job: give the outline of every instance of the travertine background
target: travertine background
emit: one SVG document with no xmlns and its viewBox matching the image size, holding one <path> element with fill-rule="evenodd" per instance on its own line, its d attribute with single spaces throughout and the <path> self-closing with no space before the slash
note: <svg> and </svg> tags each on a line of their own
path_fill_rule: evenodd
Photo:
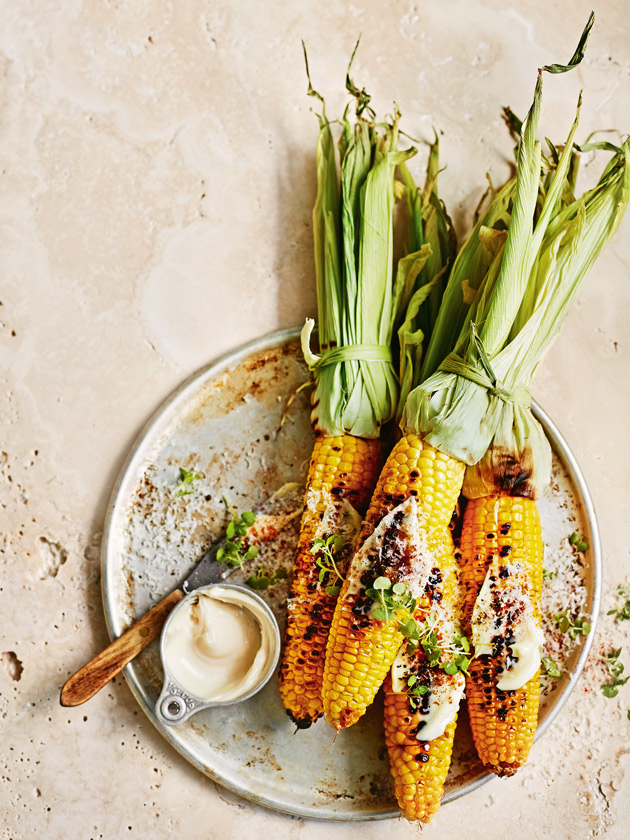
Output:
<svg viewBox="0 0 630 840">
<path fill-rule="evenodd" d="M 591 7 L 590 0 L 534 0 L 528 4 L 491 0 L 375 0 L 327 5 L 315 2 L 62 0 L 55 2 L 2 3 L 0 148 L 1 168 L 0 399 L 3 434 L 0 461 L 0 837 L 24 838 L 241 838 L 252 834 L 287 838 L 416 836 L 416 829 L 401 821 L 356 825 L 306 822 L 265 811 L 218 789 L 170 749 L 144 717 L 121 678 L 82 709 L 60 709 L 57 691 L 67 675 L 107 642 L 99 590 L 99 540 L 107 498 L 124 455 L 147 417 L 184 377 L 222 352 L 276 328 L 295 325 L 314 310 L 310 212 L 314 196 L 313 158 L 316 124 L 306 92 L 300 38 L 308 41 L 313 79 L 335 114 L 341 110 L 346 62 L 358 33 L 364 33 L 354 76 L 371 91 L 381 114 L 395 97 L 410 135 L 429 139 L 433 124 L 443 131 L 441 190 L 461 232 L 465 232 L 489 171 L 497 184 L 506 176 L 513 148 L 498 114 L 505 103 L 521 114 L 528 108 L 538 65 L 568 59 Z M 422 836 L 458 838 L 626 838 L 630 832 L 629 685 L 610 701 L 600 694 L 602 651 L 627 643 L 627 630 L 604 616 L 585 678 L 519 778 L 495 782 L 446 808 Z M 535 384 L 535 393 L 577 452 L 600 515 L 606 566 L 605 613 L 628 570 L 628 381 L 630 353 L 630 222 L 628 218 L 596 268 Z M 596 128 L 630 130 L 630 28 L 627 0 L 594 3 L 598 18 L 585 63 L 569 76 L 545 78 L 543 133 L 560 141 L 570 125 L 579 88 L 585 88 L 580 139 Z M 413 166 L 419 176 L 426 160 L 424 148 Z M 587 181 L 599 165 L 586 166 Z"/>
</svg>

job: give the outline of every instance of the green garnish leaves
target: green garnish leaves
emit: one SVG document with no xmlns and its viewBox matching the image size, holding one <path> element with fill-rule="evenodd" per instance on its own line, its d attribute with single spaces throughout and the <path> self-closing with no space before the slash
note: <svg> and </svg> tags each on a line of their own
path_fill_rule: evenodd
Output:
<svg viewBox="0 0 630 840">
<path fill-rule="evenodd" d="M 580 635 L 587 636 L 591 629 L 591 624 L 586 618 L 578 617 L 572 618 L 569 614 L 569 610 L 565 611 L 555 616 L 556 625 L 562 633 L 568 633 L 573 639 L 577 639 Z"/>
<path fill-rule="evenodd" d="M 621 621 L 630 620 L 630 585 L 626 584 L 618 586 L 617 593 L 618 596 L 626 599 L 624 604 L 620 607 L 608 611 L 606 615 L 614 615 L 616 621 Z"/>
<path fill-rule="evenodd" d="M 465 653 L 470 653 L 470 645 L 469 641 L 466 637 L 462 635 L 457 633 L 454 637 L 454 644 L 460 648 Z"/>
<path fill-rule="evenodd" d="M 589 545 L 587 541 L 581 535 L 574 531 L 569 537 L 569 541 L 572 546 L 580 553 L 584 553 L 589 549 Z"/>
<path fill-rule="evenodd" d="M 270 584 L 270 576 L 261 569 L 260 571 L 248 578 L 246 582 L 249 587 L 255 590 L 263 590 L 268 588 Z"/>
<path fill-rule="evenodd" d="M 543 668 L 546 675 L 557 678 L 561 676 L 562 672 L 558 663 L 557 663 L 548 656 L 543 656 L 541 659 L 541 664 Z"/>
<path fill-rule="evenodd" d="M 619 659 L 621 652 L 621 647 L 603 656 L 603 660 L 607 667 L 609 673 L 612 678 L 610 682 L 601 685 L 601 690 L 605 697 L 609 698 L 613 698 L 617 696 L 619 688 L 626 684 L 630 680 L 630 676 L 620 677 L 624 670 L 624 665 Z"/>
<path fill-rule="evenodd" d="M 399 620 L 398 627 L 399 630 L 406 639 L 414 641 L 420 641 L 420 626 L 412 617 Z"/>
<path fill-rule="evenodd" d="M 387 576 L 379 576 L 374 581 L 371 588 L 366 589 L 365 595 L 379 604 L 372 611 L 373 617 L 381 621 L 389 621 L 397 611 L 404 611 L 407 615 L 400 620 L 406 626 L 407 621 L 414 622 L 413 615 L 417 605 L 417 600 L 412 597 L 405 584 L 401 581 L 397 582 L 392 586 L 391 582 Z M 407 632 L 412 632 L 409 624 Z M 401 632 L 406 633 L 401 628 Z"/>
<path fill-rule="evenodd" d="M 377 620 L 382 621 L 389 621 L 389 614 L 386 608 L 382 607 L 378 607 L 373 610 L 373 615 Z"/>
<path fill-rule="evenodd" d="M 249 527 L 254 524 L 256 517 L 252 511 L 246 511 L 239 515 L 234 513 L 234 509 L 224 497 L 224 502 L 227 508 L 233 515 L 226 528 L 224 544 L 217 549 L 216 556 L 217 561 L 233 567 L 242 567 L 244 562 L 254 559 L 259 553 L 259 546 L 251 545 L 245 548 L 245 538 Z M 252 585 L 252 588 L 265 589 L 270 583 L 264 585 L 261 577 L 256 585 Z"/>
<path fill-rule="evenodd" d="M 459 654 L 456 658 L 455 663 L 458 669 L 466 674 L 471 661 L 471 659 L 463 654 Z"/>
<path fill-rule="evenodd" d="M 193 482 L 202 478 L 202 476 L 193 472 L 189 471 L 182 467 L 179 467 L 179 476 L 178 483 L 182 485 L 176 494 L 177 497 L 180 497 L 192 494 L 193 490 L 189 489 L 186 485 L 192 484 Z"/>
<path fill-rule="evenodd" d="M 608 683 L 606 684 L 602 684 L 601 688 L 603 693 L 605 697 L 609 698 L 613 698 L 617 696 L 618 692 L 618 688 L 616 684 L 612 683 Z"/>
<path fill-rule="evenodd" d="M 543 569 L 543 580 L 551 580 L 557 578 L 557 571 L 552 571 L 545 569 Z"/>
<path fill-rule="evenodd" d="M 248 578 L 246 582 L 249 587 L 255 590 L 264 590 L 271 586 L 276 585 L 279 581 L 284 580 L 288 577 L 286 569 L 282 568 L 277 569 L 273 574 L 261 567 L 261 569 L 253 575 Z"/>
<path fill-rule="evenodd" d="M 382 576 L 376 578 L 373 584 L 373 588 L 378 591 L 381 590 L 381 591 L 385 590 L 390 589 L 391 585 L 390 580 L 386 577 Z M 398 591 L 396 594 L 400 594 Z M 395 585 L 398 586 L 398 584 Z"/>
<path fill-rule="evenodd" d="M 325 593 L 334 598 L 339 595 L 344 578 L 339 569 L 334 555 L 346 545 L 345 539 L 339 535 L 332 535 L 325 538 L 314 538 L 309 553 L 317 555 L 315 563 L 319 569 L 318 578 L 320 585 L 324 585 Z"/>
<path fill-rule="evenodd" d="M 470 644 L 467 638 L 457 632 L 449 644 L 440 639 L 436 631 L 437 619 L 428 618 L 423 622 L 414 617 L 417 606 L 417 599 L 413 598 L 404 582 L 399 581 L 392 585 L 390 579 L 384 576 L 378 576 L 370 587 L 364 593 L 376 603 L 370 614 L 377 620 L 387 622 L 393 619 L 397 622 L 397 629 L 407 641 L 407 652 L 411 657 L 420 645 L 431 667 L 439 667 L 447 674 L 452 675 L 460 671 L 466 674 L 471 660 L 467 655 L 470 651 Z M 417 678 L 413 677 L 414 682 L 407 684 L 413 687 Z M 429 690 L 424 685 L 422 694 Z"/>
</svg>

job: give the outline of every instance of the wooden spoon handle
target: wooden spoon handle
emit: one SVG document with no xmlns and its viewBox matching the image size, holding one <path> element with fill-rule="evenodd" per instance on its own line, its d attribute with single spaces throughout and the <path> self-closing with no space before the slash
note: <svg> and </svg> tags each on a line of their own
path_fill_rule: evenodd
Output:
<svg viewBox="0 0 630 840">
<path fill-rule="evenodd" d="M 90 699 L 115 676 L 160 633 L 168 614 L 184 596 L 182 590 L 176 589 L 161 601 L 100 653 L 68 679 L 61 690 L 60 701 L 63 706 L 77 706 Z"/>
</svg>

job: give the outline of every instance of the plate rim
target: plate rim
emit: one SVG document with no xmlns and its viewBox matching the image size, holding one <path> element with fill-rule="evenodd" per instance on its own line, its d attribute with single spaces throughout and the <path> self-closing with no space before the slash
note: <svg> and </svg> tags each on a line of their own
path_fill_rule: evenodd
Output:
<svg viewBox="0 0 630 840">
<path fill-rule="evenodd" d="M 177 405 L 198 382 L 211 375 L 217 377 L 255 353 L 269 351 L 299 339 L 301 327 L 294 327 L 275 331 L 247 342 L 223 354 L 190 374 L 166 397 L 143 425 L 127 454 L 117 475 L 106 510 L 101 548 L 101 591 L 107 630 L 111 641 L 123 631 L 122 623 L 112 609 L 116 583 L 112 578 L 114 563 L 108 563 L 113 541 L 112 530 L 119 503 L 125 496 L 125 487 L 132 477 L 136 459 L 141 458 L 145 440 L 158 425 L 163 424 Z M 535 742 L 546 732 L 563 708 L 581 676 L 593 642 L 600 609 L 603 581 L 600 531 L 592 499 L 582 472 L 575 456 L 556 425 L 538 403 L 532 399 L 532 413 L 541 424 L 555 453 L 578 490 L 589 532 L 592 561 L 592 603 L 589 617 L 591 630 L 584 640 L 575 666 L 552 708 L 536 731 Z M 400 817 L 400 810 L 336 813 L 319 813 L 317 807 L 293 806 L 250 792 L 246 788 L 229 782 L 189 752 L 175 739 L 172 730 L 160 724 L 136 674 L 134 664 L 130 663 L 122 672 L 134 697 L 151 722 L 165 739 L 182 757 L 217 784 L 253 803 L 281 813 L 303 818 L 341 822 L 370 821 Z M 487 773 L 442 797 L 442 805 L 454 801 L 476 790 L 495 778 L 494 774 Z"/>
</svg>

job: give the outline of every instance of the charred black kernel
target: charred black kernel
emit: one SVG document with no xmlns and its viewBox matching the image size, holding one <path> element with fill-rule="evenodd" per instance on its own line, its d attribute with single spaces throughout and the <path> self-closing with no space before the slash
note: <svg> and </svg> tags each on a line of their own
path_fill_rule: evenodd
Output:
<svg viewBox="0 0 630 840">
<path fill-rule="evenodd" d="M 506 645 L 509 646 L 514 644 L 516 640 L 516 637 L 511 633 L 510 633 L 506 635 L 505 642 Z"/>
<path fill-rule="evenodd" d="M 461 553 L 459 552 L 455 552 L 454 556 L 456 560 L 460 560 L 462 557 Z"/>
<path fill-rule="evenodd" d="M 503 566 L 502 566 L 499 573 L 499 577 L 503 579 L 506 579 L 509 575 L 509 571 L 507 567 Z"/>
<path fill-rule="evenodd" d="M 420 474 L 418 470 L 416 469 L 412 469 L 409 474 L 410 478 L 414 479 L 418 478 Z"/>
<path fill-rule="evenodd" d="M 423 754 L 421 754 L 420 761 L 424 763 L 426 763 L 428 760 L 429 762 L 429 755 L 425 753 Z"/>
<path fill-rule="evenodd" d="M 518 661 L 518 658 L 515 657 L 509 654 L 508 654 L 506 658 L 506 668 L 507 670 L 511 670 Z"/>
<path fill-rule="evenodd" d="M 439 603 L 442 599 L 442 593 L 438 592 L 434 592 L 433 595 L 433 600 Z"/>
<path fill-rule="evenodd" d="M 501 707 L 501 708 L 497 709 L 497 716 L 500 721 L 505 721 L 507 716 L 507 711 L 509 711 L 505 708 Z"/>
<path fill-rule="evenodd" d="M 509 531 L 511 527 L 511 522 L 507 522 L 502 525 L 500 530 L 501 534 L 505 536 Z"/>
<path fill-rule="evenodd" d="M 495 538 L 495 534 L 493 533 L 487 533 L 486 536 L 486 538 L 490 540 Z"/>
<path fill-rule="evenodd" d="M 343 495 L 343 491 L 344 492 L 342 487 L 332 487 L 330 491 L 331 495 L 335 495 L 338 496 Z"/>
<path fill-rule="evenodd" d="M 503 545 L 500 551 L 500 555 L 501 557 L 505 557 L 509 555 L 510 554 L 512 550 L 512 546 L 508 545 Z"/>
<path fill-rule="evenodd" d="M 333 446 L 332 449 L 334 451 L 341 451 L 341 447 L 339 446 Z"/>
</svg>

